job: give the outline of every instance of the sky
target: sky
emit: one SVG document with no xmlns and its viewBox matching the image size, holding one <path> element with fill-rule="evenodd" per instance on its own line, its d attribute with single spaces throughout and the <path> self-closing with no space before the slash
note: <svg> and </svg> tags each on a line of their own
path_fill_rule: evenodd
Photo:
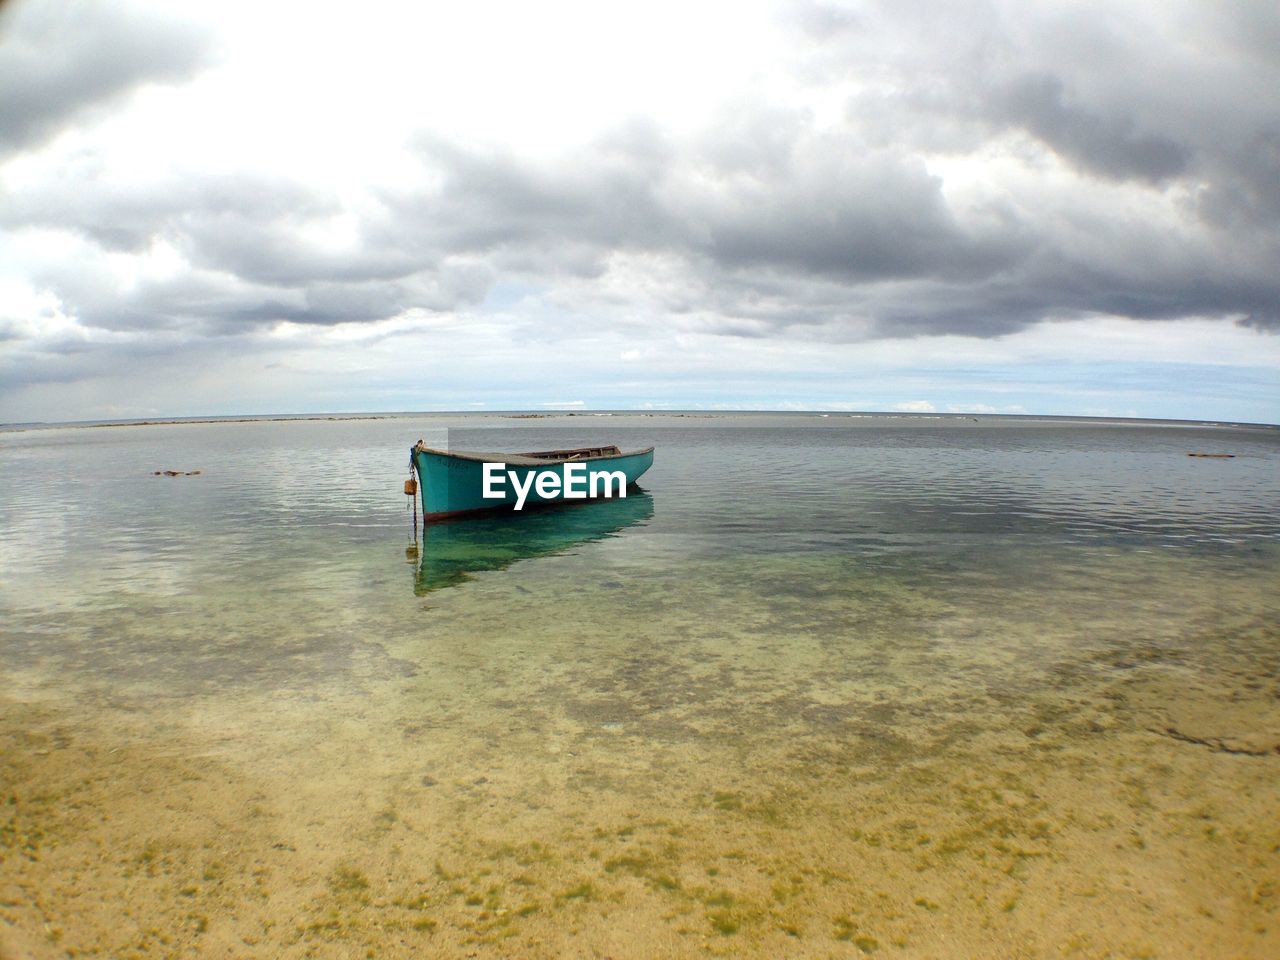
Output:
<svg viewBox="0 0 1280 960">
<path fill-rule="evenodd" d="M 525 409 L 809 409 L 1115 416 L 1280 422 L 1280 9 L 1274 0 L 1051 0 L 804 2 L 387 2 L 0 0 L 0 422 L 280 413 Z"/>
</svg>

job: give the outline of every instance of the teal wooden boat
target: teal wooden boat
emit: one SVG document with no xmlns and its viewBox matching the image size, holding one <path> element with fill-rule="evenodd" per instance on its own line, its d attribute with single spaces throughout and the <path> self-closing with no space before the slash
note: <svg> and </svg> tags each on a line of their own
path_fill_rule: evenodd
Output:
<svg viewBox="0 0 1280 960">
<path fill-rule="evenodd" d="M 417 473 L 424 523 L 491 510 L 524 510 L 534 506 L 601 498 L 622 498 L 653 463 L 654 448 L 622 452 L 616 445 L 518 453 L 451 451 L 433 450 L 420 441 L 411 450 L 411 468 Z"/>
</svg>

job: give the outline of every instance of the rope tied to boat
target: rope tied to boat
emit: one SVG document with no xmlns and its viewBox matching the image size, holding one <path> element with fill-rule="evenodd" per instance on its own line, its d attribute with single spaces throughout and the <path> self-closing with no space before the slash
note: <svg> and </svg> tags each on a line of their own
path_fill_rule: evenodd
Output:
<svg viewBox="0 0 1280 960">
<path fill-rule="evenodd" d="M 416 557 L 418 550 L 418 521 L 417 500 L 418 484 L 415 460 L 416 447 L 410 450 L 409 465 L 409 476 L 404 483 L 404 492 L 412 505 L 413 517 L 413 532 L 414 542 L 412 546 L 406 549 L 406 554 L 412 557 Z M 419 445 L 423 444 L 420 439 Z"/>
</svg>

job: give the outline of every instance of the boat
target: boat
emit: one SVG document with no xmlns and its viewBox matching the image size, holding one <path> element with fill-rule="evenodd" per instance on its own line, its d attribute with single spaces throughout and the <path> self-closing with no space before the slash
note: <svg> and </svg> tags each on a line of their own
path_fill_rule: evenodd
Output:
<svg viewBox="0 0 1280 960">
<path fill-rule="evenodd" d="M 520 510 L 556 503 L 571 503 L 600 498 L 623 498 L 653 463 L 654 447 L 624 452 L 615 445 L 514 453 L 430 449 L 421 440 L 411 448 L 410 467 L 417 474 L 424 524 L 487 511 Z"/>
<path fill-rule="evenodd" d="M 526 517 L 513 511 L 491 511 L 445 523 L 431 524 L 423 530 L 421 560 L 417 563 L 414 590 L 420 596 L 464 583 L 478 573 L 503 570 L 522 561 L 569 552 L 584 544 L 621 535 L 626 529 L 647 523 L 654 514 L 653 498 L 648 492 L 636 487 L 623 499 L 600 499 L 570 507 L 536 510 Z"/>
</svg>

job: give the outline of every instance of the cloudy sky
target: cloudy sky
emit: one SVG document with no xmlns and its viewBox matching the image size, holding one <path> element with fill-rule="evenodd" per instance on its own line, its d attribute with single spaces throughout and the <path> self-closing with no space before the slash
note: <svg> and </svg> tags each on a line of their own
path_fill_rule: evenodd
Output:
<svg viewBox="0 0 1280 960">
<path fill-rule="evenodd" d="M 760 2 L 315 2 L 225 0 L 200 6 L 138 0 L 11 0 L 0 4 L 0 422 L 246 413 L 447 409 L 705 407 L 1013 412 L 1280 421 L 1280 6 L 1273 0 Z"/>
</svg>

